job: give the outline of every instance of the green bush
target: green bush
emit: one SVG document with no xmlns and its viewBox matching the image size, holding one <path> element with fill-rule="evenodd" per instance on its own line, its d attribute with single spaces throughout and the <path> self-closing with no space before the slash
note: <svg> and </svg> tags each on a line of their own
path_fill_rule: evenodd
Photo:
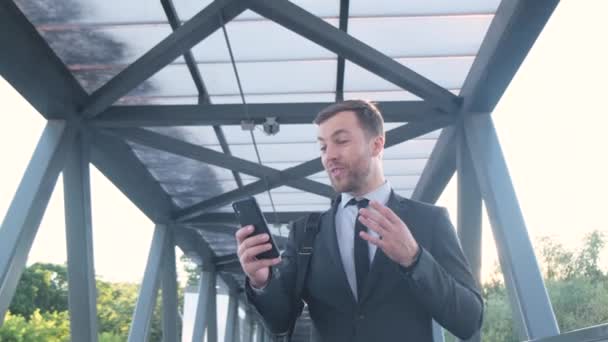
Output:
<svg viewBox="0 0 608 342">
<path fill-rule="evenodd" d="M 20 315 L 14 315 L 9 312 L 5 317 L 5 321 L 0 330 L 0 341 L 5 342 L 38 342 L 42 341 L 49 342 L 65 342 L 70 341 L 69 320 L 67 311 L 60 312 L 44 313 L 41 314 L 39 310 L 35 310 L 31 315 L 29 321 Z"/>
</svg>

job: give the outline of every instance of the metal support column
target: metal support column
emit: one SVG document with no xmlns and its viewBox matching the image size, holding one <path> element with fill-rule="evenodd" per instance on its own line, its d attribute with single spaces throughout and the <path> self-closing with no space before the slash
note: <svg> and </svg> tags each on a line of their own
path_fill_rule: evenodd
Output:
<svg viewBox="0 0 608 342">
<path fill-rule="evenodd" d="M 249 331 L 247 339 L 250 342 L 254 342 L 255 340 L 255 322 L 253 318 L 253 317 L 250 316 L 248 322 Z"/>
<path fill-rule="evenodd" d="M 252 313 L 249 308 L 247 309 L 244 320 L 243 325 L 243 342 L 253 342 L 254 340 L 254 322 L 253 318 Z"/>
<path fill-rule="evenodd" d="M 217 317 L 217 274 L 215 270 L 213 272 L 213 280 L 209 289 L 208 295 L 209 299 L 208 311 L 207 315 L 208 319 L 207 324 L 207 342 L 217 342 L 218 338 Z"/>
<path fill-rule="evenodd" d="M 129 333 L 128 342 L 135 342 L 146 341 L 150 330 L 152 315 L 155 307 L 159 283 L 160 268 L 162 264 L 164 247 L 167 239 L 167 227 L 163 225 L 157 225 L 155 228 L 143 280 L 140 289 Z"/>
<path fill-rule="evenodd" d="M 234 327 L 235 334 L 234 336 L 235 340 L 233 341 L 237 342 L 241 342 L 242 340 L 242 327 L 241 320 L 239 314 L 239 309 L 240 305 L 239 304 L 239 300 L 237 300 L 237 310 L 235 324 L 235 329 Z"/>
<path fill-rule="evenodd" d="M 482 201 L 481 194 L 473 166 L 469 150 L 467 144 L 463 126 L 459 124 L 458 129 L 457 162 L 457 200 L 458 206 L 457 227 L 459 239 L 465 255 L 469 263 L 478 288 L 481 289 L 481 269 L 482 235 Z M 479 342 L 481 339 L 479 332 L 465 341 L 474 342 Z"/>
<path fill-rule="evenodd" d="M 265 341 L 268 342 L 274 342 L 274 340 L 271 333 L 270 333 L 267 329 L 265 333 L 266 335 Z"/>
<path fill-rule="evenodd" d="M 528 340 L 551 336 L 559 334 L 559 330 L 555 317 L 527 231 L 524 220 L 508 171 L 507 167 L 491 117 L 487 115 L 475 115 L 464 117 L 464 128 L 467 144 L 481 191 L 491 223 L 507 288 L 512 302 L 512 312 L 516 322 L 522 322 L 520 329 L 520 340 Z"/>
<path fill-rule="evenodd" d="M 236 342 L 236 337 L 238 333 L 237 327 L 238 321 L 238 299 L 236 293 L 230 293 L 229 298 L 228 306 L 227 315 L 224 338 L 224 342 Z"/>
<path fill-rule="evenodd" d="M 435 321 L 433 319 L 432 323 L 433 341 L 434 342 L 444 342 L 445 340 L 443 327 Z"/>
<path fill-rule="evenodd" d="M 162 287 L 162 324 L 163 342 L 175 342 L 179 341 L 178 326 L 178 310 L 177 287 L 176 261 L 175 256 L 175 246 L 173 232 L 170 228 L 166 233 L 167 237 L 164 244 L 161 285 Z"/>
<path fill-rule="evenodd" d="M 195 342 L 202 342 L 207 331 L 207 342 L 213 342 L 217 341 L 217 333 L 216 314 L 215 297 L 216 273 L 214 269 L 202 271 L 201 278 L 199 285 L 198 298 L 192 341 Z M 212 328 L 214 324 L 216 328 Z M 215 337 L 213 336 L 215 330 Z"/>
<path fill-rule="evenodd" d="M 263 331 L 264 329 L 261 323 L 260 322 L 256 322 L 255 325 L 255 338 L 256 342 L 263 342 Z"/>
<path fill-rule="evenodd" d="M 92 228 L 90 182 L 89 161 L 89 142 L 83 134 L 79 132 L 73 144 L 70 146 L 63 174 L 66 233 L 68 284 L 68 299 L 70 319 L 71 341 L 97 341 L 97 333 L 96 287 L 95 278 Z"/>
<path fill-rule="evenodd" d="M 26 261 L 44 213 L 60 172 L 63 167 L 68 148 L 73 143 L 74 129 L 66 125 L 65 121 L 49 121 L 43 132 L 0 228 L 0 325 L 9 306 L 26 263 Z"/>
</svg>

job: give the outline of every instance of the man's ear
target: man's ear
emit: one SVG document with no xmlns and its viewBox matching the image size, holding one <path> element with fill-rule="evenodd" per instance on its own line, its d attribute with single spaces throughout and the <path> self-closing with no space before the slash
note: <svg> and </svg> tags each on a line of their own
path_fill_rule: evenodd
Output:
<svg viewBox="0 0 608 342">
<path fill-rule="evenodd" d="M 385 141 L 385 137 L 382 133 L 382 135 L 377 136 L 372 139 L 372 155 L 375 157 L 381 154 L 384 149 Z"/>
</svg>

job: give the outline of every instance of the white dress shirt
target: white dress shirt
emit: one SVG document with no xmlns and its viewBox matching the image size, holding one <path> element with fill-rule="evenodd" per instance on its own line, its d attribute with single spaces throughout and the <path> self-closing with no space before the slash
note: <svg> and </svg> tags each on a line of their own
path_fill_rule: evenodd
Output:
<svg viewBox="0 0 608 342">
<path fill-rule="evenodd" d="M 355 221 L 358 213 L 358 209 L 356 205 L 346 205 L 353 197 L 350 193 L 342 193 L 340 202 L 338 206 L 335 218 L 335 222 L 338 245 L 344 270 L 346 274 L 348 282 L 356 299 L 357 297 L 357 283 L 355 270 L 354 253 Z M 391 191 L 391 187 L 388 181 L 385 181 L 380 187 L 356 199 L 360 200 L 364 198 L 371 201 L 373 200 L 385 205 L 389 199 Z M 377 248 L 376 246 L 368 242 L 370 264 L 373 259 Z M 377 233 L 370 229 L 367 230 L 370 235 L 378 237 Z"/>
</svg>

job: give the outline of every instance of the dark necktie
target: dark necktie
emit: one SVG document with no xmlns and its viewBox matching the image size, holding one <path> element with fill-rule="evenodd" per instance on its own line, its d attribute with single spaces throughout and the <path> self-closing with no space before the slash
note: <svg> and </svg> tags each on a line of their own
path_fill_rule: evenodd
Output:
<svg viewBox="0 0 608 342">
<path fill-rule="evenodd" d="M 355 222 L 354 249 L 355 268 L 357 284 L 358 298 L 362 292 L 370 268 L 369 251 L 368 242 L 359 236 L 359 232 L 363 231 L 367 232 L 367 228 L 359 220 L 359 214 L 357 214 Z M 353 197 L 346 205 L 357 205 L 358 209 L 367 207 L 369 203 L 369 200 L 365 199 L 358 201 Z"/>
</svg>

